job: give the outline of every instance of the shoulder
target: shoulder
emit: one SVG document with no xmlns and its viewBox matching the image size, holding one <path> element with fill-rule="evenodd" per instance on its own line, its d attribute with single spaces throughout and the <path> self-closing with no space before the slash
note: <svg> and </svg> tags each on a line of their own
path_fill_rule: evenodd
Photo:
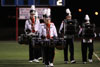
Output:
<svg viewBox="0 0 100 67">
<path fill-rule="evenodd" d="M 45 23 L 40 23 L 41 26 L 45 26 Z"/>
<path fill-rule="evenodd" d="M 41 23 L 39 24 L 44 25 L 46 23 Z"/>
<path fill-rule="evenodd" d="M 40 19 L 38 18 L 36 18 L 36 21 L 40 21 Z"/>
<path fill-rule="evenodd" d="M 51 24 L 54 24 L 52 21 Z"/>
<path fill-rule="evenodd" d="M 30 20 L 28 18 L 25 22 L 25 23 L 29 23 Z"/>
<path fill-rule="evenodd" d="M 52 21 L 51 24 L 52 26 L 56 26 L 55 25 Z"/>
</svg>

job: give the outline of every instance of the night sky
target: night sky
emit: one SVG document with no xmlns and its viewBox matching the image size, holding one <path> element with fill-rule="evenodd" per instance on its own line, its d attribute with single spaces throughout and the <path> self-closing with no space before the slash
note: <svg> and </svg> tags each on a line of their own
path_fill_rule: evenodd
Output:
<svg viewBox="0 0 100 67">
<path fill-rule="evenodd" d="M 78 19 L 80 23 L 83 22 L 85 14 L 89 14 L 90 18 L 91 18 L 91 22 L 95 23 L 97 26 L 100 26 L 100 22 L 99 24 L 100 21 L 99 20 L 100 14 L 96 16 L 94 13 L 96 12 L 94 11 L 100 12 L 99 5 L 98 7 L 99 3 L 98 0 L 93 1 L 95 0 L 65 0 L 66 2 L 64 7 L 51 7 L 52 11 L 52 18 L 53 16 L 52 20 L 57 23 L 59 22 L 60 23 L 65 17 L 65 13 L 66 15 L 65 10 L 67 8 L 69 8 L 71 10 L 73 18 L 77 19 L 77 21 Z M 8 18 L 12 19 L 10 18 L 15 19 L 16 13 L 16 8 L 14 7 L 0 7 L 0 12 L 1 14 L 0 15 L 1 19 L 0 17 L 1 20 L 6 19 L 10 19 Z M 79 12 L 78 10 L 79 8 L 82 9 L 82 12 Z M 3 16 L 5 17 L 2 17 Z"/>
<path fill-rule="evenodd" d="M 96 27 L 96 28 L 100 27 L 100 18 L 99 20 L 100 16 L 100 12 L 99 3 L 98 1 L 100 0 L 66 0 L 66 4 L 65 2 L 66 5 L 62 7 L 51 7 L 52 20 L 55 24 L 58 30 L 59 28 L 59 27 L 61 23 L 61 22 L 65 17 L 66 13 L 65 12 L 66 8 L 69 8 L 71 10 L 72 16 L 73 19 L 77 19 L 80 24 L 84 22 L 84 18 L 85 14 L 87 14 L 91 17 L 90 18 L 91 23 L 95 23 Z M 6 29 L 10 28 L 12 29 L 16 29 L 16 7 L 4 7 L 0 6 L 0 29 Z M 20 32 L 19 34 L 24 32 L 23 28 L 24 29 L 25 20 L 19 20 L 19 24 Z M 97 11 L 99 14 L 97 15 L 93 14 Z M 82 12 L 79 12 L 78 9 L 82 9 Z M 15 37 L 14 35 L 13 39 Z M 15 30 L 14 31 L 15 33 Z"/>
</svg>

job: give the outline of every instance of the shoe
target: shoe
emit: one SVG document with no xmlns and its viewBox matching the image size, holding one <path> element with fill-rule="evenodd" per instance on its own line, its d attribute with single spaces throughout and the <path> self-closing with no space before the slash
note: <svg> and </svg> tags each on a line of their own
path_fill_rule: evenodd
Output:
<svg viewBox="0 0 100 67">
<path fill-rule="evenodd" d="M 92 59 L 88 59 L 88 60 L 91 64 L 93 61 Z"/>
<path fill-rule="evenodd" d="M 86 64 L 88 62 L 83 62 L 83 64 Z"/>
<path fill-rule="evenodd" d="M 40 57 L 39 56 L 38 60 L 42 60 L 44 58 Z"/>
<path fill-rule="evenodd" d="M 43 64 L 46 64 L 44 63 L 46 62 L 42 61 Z"/>
<path fill-rule="evenodd" d="M 65 64 L 68 64 L 68 61 L 65 61 Z"/>
<path fill-rule="evenodd" d="M 50 67 L 54 67 L 53 63 L 50 63 L 49 65 Z"/>
<path fill-rule="evenodd" d="M 46 67 L 49 67 L 49 65 L 46 65 Z"/>
<path fill-rule="evenodd" d="M 37 63 L 39 63 L 39 60 L 37 59 L 32 60 Z"/>
<path fill-rule="evenodd" d="M 72 64 L 76 63 L 76 61 L 74 60 L 72 60 L 71 63 Z"/>
<path fill-rule="evenodd" d="M 28 61 L 31 63 L 34 61 L 30 60 Z"/>
</svg>

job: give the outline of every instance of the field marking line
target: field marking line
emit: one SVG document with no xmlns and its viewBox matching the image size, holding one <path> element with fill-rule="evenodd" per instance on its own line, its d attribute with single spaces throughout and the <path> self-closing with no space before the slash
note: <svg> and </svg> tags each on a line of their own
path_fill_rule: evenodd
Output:
<svg viewBox="0 0 100 67">
<path fill-rule="evenodd" d="M 100 59 L 98 55 L 94 52 L 93 51 L 94 56 L 100 61 Z"/>
</svg>

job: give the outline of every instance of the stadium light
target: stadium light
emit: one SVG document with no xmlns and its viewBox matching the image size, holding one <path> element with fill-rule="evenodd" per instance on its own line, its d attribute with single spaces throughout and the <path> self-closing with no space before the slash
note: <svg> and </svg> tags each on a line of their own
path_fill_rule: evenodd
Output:
<svg viewBox="0 0 100 67">
<path fill-rule="evenodd" d="M 95 14 L 96 15 L 100 14 L 96 11 Z"/>
<path fill-rule="evenodd" d="M 82 12 L 82 9 L 79 8 L 78 11 L 81 12 Z"/>
</svg>

